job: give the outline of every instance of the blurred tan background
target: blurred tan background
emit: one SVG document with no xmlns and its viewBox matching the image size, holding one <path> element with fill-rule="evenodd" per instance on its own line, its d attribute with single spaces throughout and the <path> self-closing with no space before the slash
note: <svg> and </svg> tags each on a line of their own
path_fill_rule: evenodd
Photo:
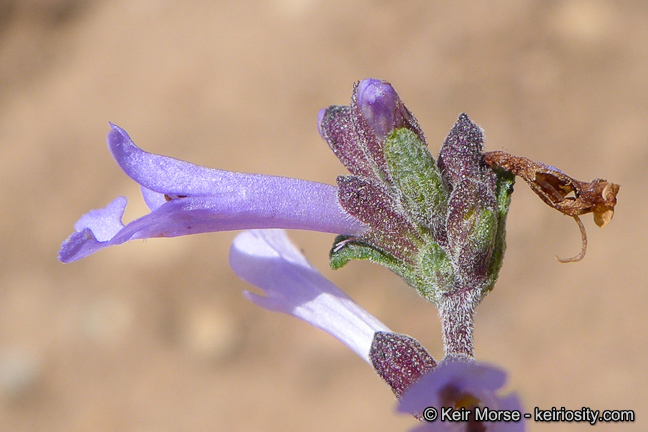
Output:
<svg viewBox="0 0 648 432">
<path fill-rule="evenodd" d="M 460 2 L 276 0 L 262 1 L 2 0 L 0 4 L 0 170 L 2 189 L 0 273 L 0 431 L 124 431 L 153 432 L 235 430 L 328 431 L 397 431 L 415 425 L 412 419 L 394 414 L 394 396 L 369 367 L 332 337 L 291 317 L 267 312 L 244 300 L 241 291 L 250 287 L 237 279 L 226 263 L 233 232 L 131 242 L 66 266 L 56 261 L 56 252 L 80 215 L 121 195 L 129 196 L 127 221 L 146 213 L 138 188 L 113 162 L 104 144 L 109 120 L 125 128 L 143 149 L 222 169 L 283 175 L 331 183 L 344 169 L 317 134 L 317 110 L 331 104 L 348 104 L 353 81 L 368 77 L 389 79 L 418 118 L 434 155 L 461 111 L 486 129 L 488 150 L 502 149 L 554 165 L 582 181 L 601 176 L 622 185 L 616 217 L 602 230 L 586 216 L 590 245 L 586 258 L 578 264 L 559 264 L 554 256 L 575 256 L 581 245 L 575 222 L 546 206 L 519 180 L 508 220 L 508 251 L 498 284 L 477 311 L 476 357 L 505 367 L 511 376 L 507 389 L 518 391 L 526 408 L 636 409 L 635 424 L 600 424 L 596 430 L 647 430 L 646 331 L 648 327 L 646 217 L 648 134 L 648 3 L 641 1 L 528 1 Z M 443 354 L 436 311 L 385 269 L 355 262 L 335 273 L 326 264 L 333 235 L 295 232 L 293 238 L 323 273 L 394 330 L 418 337 L 436 358 Z M 591 431 L 589 424 L 529 424 L 529 431 Z"/>
</svg>

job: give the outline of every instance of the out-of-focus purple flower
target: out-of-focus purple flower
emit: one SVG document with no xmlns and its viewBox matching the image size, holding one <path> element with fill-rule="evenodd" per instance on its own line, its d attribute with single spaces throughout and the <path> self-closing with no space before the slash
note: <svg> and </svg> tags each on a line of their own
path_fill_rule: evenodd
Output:
<svg viewBox="0 0 648 432">
<path fill-rule="evenodd" d="M 112 129 L 107 138 L 108 146 L 113 156 L 124 172 L 141 185 L 143 196 L 152 213 L 125 225 L 121 221 L 127 200 L 120 196 L 105 208 L 92 211 L 82 217 L 75 225 L 76 232 L 63 242 L 59 255 L 60 261 L 69 262 L 83 258 L 105 247 L 120 244 L 130 240 L 157 237 L 171 237 L 208 232 L 255 228 L 282 228 L 301 229 L 341 234 L 361 234 L 365 225 L 347 213 L 337 201 L 337 187 L 315 182 L 275 176 L 237 173 L 207 168 L 176 159 L 146 152 L 136 146 L 125 131 L 116 125 L 111 125 Z"/>
<path fill-rule="evenodd" d="M 230 252 L 230 266 L 240 278 L 262 289 L 265 297 L 246 291 L 245 296 L 257 305 L 269 310 L 289 314 L 301 319 L 339 339 L 364 360 L 370 364 L 369 354 L 375 332 L 389 332 L 388 328 L 351 299 L 315 269 L 310 264 L 289 239 L 284 230 L 252 230 L 241 233 L 234 239 Z"/>
<path fill-rule="evenodd" d="M 506 375 L 504 371 L 489 365 L 466 361 L 447 361 L 440 364 L 437 368 L 423 376 L 420 380 L 408 388 L 401 399 L 398 411 L 412 414 L 418 417 L 427 418 L 428 422 L 411 430 L 413 432 L 440 431 L 469 432 L 474 431 L 497 432 L 520 432 L 525 430 L 522 405 L 517 395 L 513 393 L 501 396 L 496 393 L 505 383 Z M 496 413 L 509 412 L 513 416 L 518 414 L 522 418 L 518 421 L 475 421 L 475 411 L 477 407 L 483 415 L 485 408 Z M 450 409 L 464 412 L 471 411 L 467 422 L 450 422 L 442 416 L 442 409 Z M 435 410 L 425 410 L 430 407 Z"/>
</svg>

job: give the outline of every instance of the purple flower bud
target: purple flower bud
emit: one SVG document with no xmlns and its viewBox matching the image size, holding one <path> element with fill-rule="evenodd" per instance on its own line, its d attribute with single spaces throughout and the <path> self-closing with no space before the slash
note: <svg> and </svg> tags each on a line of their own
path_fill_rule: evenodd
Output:
<svg viewBox="0 0 648 432">
<path fill-rule="evenodd" d="M 412 130 L 421 141 L 425 142 L 424 135 L 416 119 L 403 103 L 391 84 L 377 79 L 365 79 L 354 85 L 350 106 L 332 106 L 320 112 L 318 116 L 318 131 L 341 161 L 352 174 L 388 181 L 389 175 L 384 153 L 385 140 L 395 129 L 404 128 Z"/>
<path fill-rule="evenodd" d="M 496 245 L 496 239 L 498 232 L 497 175 L 482 162 L 482 151 L 484 140 L 482 129 L 471 121 L 466 114 L 461 114 L 443 144 L 438 161 L 438 165 L 444 180 L 452 188 L 448 204 L 446 224 L 449 256 L 454 263 L 460 288 L 481 289 L 483 284 L 490 284 L 491 257 Z"/>
<path fill-rule="evenodd" d="M 353 120 L 358 134 L 367 152 L 375 163 L 381 178 L 390 179 L 384 153 L 384 145 L 386 137 L 395 129 L 403 127 L 413 130 L 423 142 L 424 136 L 415 118 L 404 105 L 392 85 L 386 81 L 375 79 L 365 79 L 356 84 L 354 88 L 350 107 Z"/>
<path fill-rule="evenodd" d="M 332 106 L 328 108 L 320 110 L 318 117 L 318 129 L 320 134 L 340 161 L 349 171 L 352 174 L 365 177 L 375 177 L 373 165 L 365 151 L 365 147 L 360 141 L 359 137 L 356 131 L 349 106 Z"/>
<path fill-rule="evenodd" d="M 375 79 L 365 79 L 358 84 L 355 90 L 357 102 L 360 113 L 376 137 L 378 141 L 383 141 L 388 134 L 399 124 L 403 123 L 402 114 L 402 103 L 398 95 L 392 86 L 388 82 Z"/>
<path fill-rule="evenodd" d="M 473 123 L 465 113 L 462 113 L 445 140 L 441 149 L 438 160 L 438 166 L 445 180 L 453 187 L 467 176 L 473 178 L 477 176 L 482 177 L 480 171 L 484 171 L 482 159 L 482 152 L 484 141 L 484 136 L 483 131 L 480 127 Z"/>
<path fill-rule="evenodd" d="M 360 114 L 379 142 L 383 142 L 388 135 L 397 128 L 406 128 L 415 132 L 423 142 L 424 141 L 423 134 L 416 119 L 402 101 L 391 84 L 386 81 L 374 79 L 366 79 L 359 82 L 355 90 L 355 96 Z"/>
</svg>

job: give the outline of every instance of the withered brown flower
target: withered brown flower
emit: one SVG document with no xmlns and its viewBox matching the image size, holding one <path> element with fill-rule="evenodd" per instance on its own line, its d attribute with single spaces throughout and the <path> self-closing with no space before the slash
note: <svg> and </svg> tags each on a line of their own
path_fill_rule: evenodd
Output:
<svg viewBox="0 0 648 432">
<path fill-rule="evenodd" d="M 562 262 L 573 262 L 580 261 L 585 255 L 587 247 L 587 238 L 585 228 L 578 216 L 592 212 L 595 223 L 601 228 L 611 221 L 617 201 L 616 196 L 619 190 L 620 185 L 598 178 L 588 183 L 577 180 L 567 175 L 557 168 L 533 161 L 524 157 L 515 156 L 503 151 L 492 151 L 483 154 L 484 160 L 491 168 L 500 168 L 510 172 L 524 179 L 533 191 L 548 205 L 566 215 L 573 217 L 577 223 L 581 232 L 582 240 L 581 253 L 571 258 L 565 259 L 557 258 Z"/>
</svg>

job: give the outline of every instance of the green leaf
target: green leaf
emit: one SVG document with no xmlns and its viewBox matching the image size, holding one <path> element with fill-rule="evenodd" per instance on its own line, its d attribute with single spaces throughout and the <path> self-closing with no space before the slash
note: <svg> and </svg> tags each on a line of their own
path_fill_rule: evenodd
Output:
<svg viewBox="0 0 648 432">
<path fill-rule="evenodd" d="M 445 187 L 440 173 L 433 158 L 425 145 L 414 132 L 406 128 L 399 128 L 391 132 L 385 143 L 385 156 L 394 185 L 401 197 L 404 205 L 415 220 L 426 227 L 431 228 L 441 225 L 445 216 L 447 203 L 449 194 Z"/>
<path fill-rule="evenodd" d="M 416 274 L 416 270 L 413 266 L 398 259 L 390 254 L 375 247 L 367 244 L 358 239 L 345 236 L 337 236 L 333 247 L 330 252 L 330 264 L 332 269 L 336 270 L 341 268 L 352 260 L 365 260 L 385 266 L 402 278 L 411 286 L 419 290 L 419 287 L 423 286 L 423 282 L 420 277 Z"/>
<path fill-rule="evenodd" d="M 496 188 L 497 210 L 497 230 L 495 243 L 488 271 L 488 279 L 489 283 L 484 288 L 484 295 L 492 289 L 498 277 L 501 268 L 506 247 L 506 221 L 511 201 L 511 195 L 513 192 L 515 180 L 515 175 L 509 172 L 500 169 L 496 170 L 497 178 Z"/>
<path fill-rule="evenodd" d="M 418 267 L 424 284 L 420 287 L 416 287 L 421 295 L 425 298 L 437 304 L 441 295 L 447 293 L 455 288 L 455 282 L 454 271 L 450 259 L 442 248 L 436 242 L 430 242 L 420 250 L 419 256 Z"/>
</svg>

